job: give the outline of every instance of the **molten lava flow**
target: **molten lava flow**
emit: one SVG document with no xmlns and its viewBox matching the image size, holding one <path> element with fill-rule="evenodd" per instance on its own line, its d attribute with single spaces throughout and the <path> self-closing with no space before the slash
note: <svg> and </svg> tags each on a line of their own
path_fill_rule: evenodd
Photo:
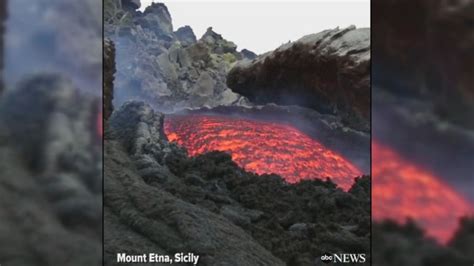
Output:
<svg viewBox="0 0 474 266">
<path fill-rule="evenodd" d="M 402 158 L 396 153 L 387 147 L 374 141 L 372 145 L 372 174 L 373 178 L 372 187 L 372 207 L 374 219 L 378 220 L 388 218 L 403 223 L 406 218 L 410 217 L 416 221 L 426 230 L 427 234 L 434 237 L 444 243 L 450 238 L 457 227 L 459 217 L 472 213 L 472 206 L 447 185 L 441 182 L 441 179 L 425 170 Z"/>
<path fill-rule="evenodd" d="M 342 157 L 291 126 L 266 122 L 229 117 L 196 115 L 191 116 L 170 116 L 165 123 L 165 132 L 170 141 L 175 141 L 186 148 L 191 156 L 217 150 L 230 153 L 234 161 L 247 170 L 258 174 L 269 173 L 280 174 L 287 182 L 294 183 L 304 179 L 322 178 L 331 177 L 333 181 L 347 191 L 353 183 L 353 178 L 362 175 L 360 171 L 353 165 Z"/>
</svg>

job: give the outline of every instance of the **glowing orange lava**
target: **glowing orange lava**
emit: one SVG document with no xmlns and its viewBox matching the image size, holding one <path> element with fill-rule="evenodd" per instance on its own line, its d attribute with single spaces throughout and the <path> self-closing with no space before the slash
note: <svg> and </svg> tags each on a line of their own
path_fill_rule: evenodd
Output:
<svg viewBox="0 0 474 266">
<path fill-rule="evenodd" d="M 362 175 L 360 170 L 341 156 L 294 128 L 288 125 L 231 117 L 196 115 L 186 116 L 169 116 L 165 122 L 165 133 L 170 141 L 174 141 L 186 148 L 191 156 L 217 150 L 230 153 L 234 161 L 247 170 L 258 174 L 273 173 L 281 175 L 288 183 L 294 183 L 304 179 L 324 178 L 329 177 L 344 190 L 348 190 L 353 183 L 353 178 Z"/>
<path fill-rule="evenodd" d="M 459 217 L 472 213 L 472 206 L 451 188 L 447 185 L 441 182 L 441 179 L 428 171 L 421 168 L 406 160 L 386 146 L 385 146 L 373 140 L 372 149 L 372 174 L 373 178 L 372 187 L 372 212 L 374 219 L 379 220 L 389 218 L 404 224 L 406 217 L 411 217 L 426 230 L 427 234 L 435 238 L 444 243 L 446 243 L 453 234 L 457 227 Z"/>
</svg>

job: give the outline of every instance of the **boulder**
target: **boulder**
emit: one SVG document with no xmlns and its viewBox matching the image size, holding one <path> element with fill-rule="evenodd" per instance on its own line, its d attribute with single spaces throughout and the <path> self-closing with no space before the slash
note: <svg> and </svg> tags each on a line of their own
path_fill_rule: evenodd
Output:
<svg viewBox="0 0 474 266">
<path fill-rule="evenodd" d="M 247 97 L 257 103 L 265 103 L 272 102 L 285 105 L 294 104 L 310 107 L 325 113 L 339 113 L 348 123 L 368 130 L 370 105 L 370 29 L 357 29 L 353 26 L 344 29 L 337 28 L 306 36 L 294 42 L 285 44 L 273 51 L 260 56 L 252 61 L 244 60 L 237 63 L 230 71 L 227 78 L 227 85 L 235 92 Z"/>
</svg>

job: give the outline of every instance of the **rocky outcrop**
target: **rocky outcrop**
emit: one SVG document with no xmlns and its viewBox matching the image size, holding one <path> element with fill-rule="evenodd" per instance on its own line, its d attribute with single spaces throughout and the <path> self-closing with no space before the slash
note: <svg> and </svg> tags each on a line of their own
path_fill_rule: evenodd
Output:
<svg viewBox="0 0 474 266">
<path fill-rule="evenodd" d="M 253 52 L 249 50 L 245 49 L 244 49 L 241 51 L 243 58 L 252 60 L 256 58 L 257 58 L 257 54 L 256 54 Z"/>
<path fill-rule="evenodd" d="M 104 42 L 104 80 L 103 91 L 104 113 L 103 115 L 105 120 L 108 120 L 113 111 L 113 101 L 114 81 L 115 77 L 114 76 L 116 72 L 115 61 L 115 46 L 111 40 L 106 39 Z"/>
<path fill-rule="evenodd" d="M 167 42 L 168 45 L 171 44 L 174 38 L 173 33 L 173 28 L 171 16 L 166 6 L 162 3 L 153 3 L 145 9 L 144 13 L 134 13 L 136 14 L 133 22 L 142 27 L 143 29 L 155 34 L 156 37 Z"/>
<path fill-rule="evenodd" d="M 16 88 L 6 93 L 0 102 L 0 217 L 0 235 L 0 261 L 5 264 L 14 265 L 101 265 L 102 231 L 102 193 L 101 142 L 97 134 L 96 123 L 98 100 L 79 93 L 73 86 L 70 80 L 54 75 L 39 75 L 24 81 Z"/>
<path fill-rule="evenodd" d="M 176 37 L 184 47 L 189 46 L 196 43 L 197 41 L 197 39 L 191 27 L 189 26 L 179 27 L 175 34 Z"/>
<path fill-rule="evenodd" d="M 438 1 L 420 0 L 414 1 L 401 0 L 397 1 L 373 1 L 372 10 L 377 10 L 373 17 L 373 29 L 374 81 L 378 86 L 387 88 L 400 95 L 409 95 L 434 101 L 437 115 L 447 120 L 467 127 L 474 128 L 474 121 L 471 116 L 474 112 L 474 77 L 472 73 L 474 41 L 474 32 L 472 28 L 472 16 L 474 8 L 474 1 Z M 398 15 L 403 12 L 403 16 Z"/>
<path fill-rule="evenodd" d="M 314 261 L 324 252 L 349 251 L 369 252 L 370 208 L 370 179 L 366 177 L 357 179 L 351 190 L 346 193 L 339 189 L 330 181 L 307 181 L 292 185 L 285 183 L 281 177 L 274 175 L 259 176 L 240 169 L 226 153 L 215 152 L 190 158 L 182 148 L 168 142 L 163 133 L 163 115 L 155 112 L 150 106 L 137 102 L 128 102 L 112 115 L 105 145 L 105 243 L 106 265 L 114 265 L 117 252 L 125 250 L 130 253 L 139 254 L 150 251 L 168 254 L 186 251 L 201 255 L 200 264 L 209 265 L 314 265 Z M 343 210 L 335 213 L 336 208 Z"/>
<path fill-rule="evenodd" d="M 231 70 L 227 78 L 227 84 L 234 92 L 244 95 L 254 102 L 261 103 L 295 104 L 310 107 L 325 113 L 338 113 L 345 119 L 347 123 L 368 130 L 370 105 L 370 29 L 357 29 L 352 26 L 342 29 L 327 30 L 317 34 L 308 35 L 294 42 L 285 44 L 274 51 L 260 56 L 253 60 L 245 60 L 238 63 Z"/>
<path fill-rule="evenodd" d="M 188 108 L 237 104 L 245 105 L 249 102 L 243 97 L 231 91 L 226 84 L 226 74 L 236 61 L 244 57 L 242 53 L 238 52 L 235 44 L 226 40 L 209 28 L 202 38 L 197 40 L 191 28 L 187 26 L 181 28 L 174 32 L 170 14 L 164 4 L 155 3 L 145 9 L 143 13 L 138 11 L 126 12 L 125 18 L 120 22 L 106 18 L 106 35 L 110 37 L 116 45 L 117 63 L 117 70 L 114 101 L 118 106 L 128 99 L 136 99 L 145 101 L 164 111 L 172 111 Z"/>
</svg>

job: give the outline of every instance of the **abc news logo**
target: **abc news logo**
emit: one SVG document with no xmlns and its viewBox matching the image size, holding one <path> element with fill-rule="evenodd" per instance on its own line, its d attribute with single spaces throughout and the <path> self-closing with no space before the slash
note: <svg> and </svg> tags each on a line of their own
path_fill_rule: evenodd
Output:
<svg viewBox="0 0 474 266">
<path fill-rule="evenodd" d="M 327 264 L 330 263 L 365 263 L 366 261 L 366 254 L 362 253 L 358 254 L 344 253 L 336 254 L 324 253 L 320 258 L 322 262 Z"/>
</svg>

